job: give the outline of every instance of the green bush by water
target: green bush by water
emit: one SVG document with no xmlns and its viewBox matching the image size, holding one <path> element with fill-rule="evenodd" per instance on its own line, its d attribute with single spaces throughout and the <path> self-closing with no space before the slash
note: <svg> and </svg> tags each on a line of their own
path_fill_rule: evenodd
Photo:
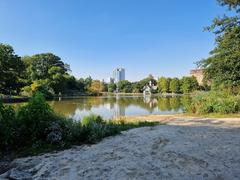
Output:
<svg viewBox="0 0 240 180">
<path fill-rule="evenodd" d="M 16 111 L 10 106 L 5 106 L 0 102 L 0 152 L 25 151 L 25 155 L 31 154 L 35 154 L 49 150 L 69 147 L 72 145 L 77 145 L 87 143 L 95 143 L 101 140 L 102 138 L 118 134 L 122 131 L 127 129 L 145 126 L 152 126 L 156 124 L 151 122 L 141 123 L 129 123 L 119 122 L 105 121 L 99 116 L 95 115 L 91 115 L 83 118 L 81 122 L 70 119 L 67 119 L 56 114 L 47 103 L 41 93 L 35 93 L 27 104 L 22 106 Z"/>
<path fill-rule="evenodd" d="M 186 111 L 191 113 L 200 114 L 216 113 L 223 114 L 239 113 L 240 111 L 240 97 L 232 95 L 226 92 L 211 91 L 209 92 L 197 92 L 193 95 L 192 100 L 192 101 L 189 106 L 186 107 Z"/>
</svg>

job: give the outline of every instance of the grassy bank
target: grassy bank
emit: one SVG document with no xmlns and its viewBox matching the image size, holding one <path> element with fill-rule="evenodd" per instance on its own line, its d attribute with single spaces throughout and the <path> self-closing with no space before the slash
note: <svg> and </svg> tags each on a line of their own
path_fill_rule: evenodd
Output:
<svg viewBox="0 0 240 180">
<path fill-rule="evenodd" d="M 1 156 L 12 153 L 17 156 L 33 155 L 54 150 L 64 149 L 76 145 L 96 143 L 105 137 L 116 135 L 126 130 L 139 127 L 156 125 L 156 123 L 146 122 L 136 122 L 128 123 L 123 120 L 113 121 L 105 121 L 100 116 L 92 115 L 83 118 L 82 121 L 76 121 L 62 117 L 55 113 L 47 103 L 41 93 L 36 93 L 26 104 L 15 110 L 10 106 L 5 106 L 0 102 L 0 150 Z"/>
<path fill-rule="evenodd" d="M 211 91 L 207 92 L 196 92 L 196 93 L 192 95 L 191 103 L 185 105 L 185 109 L 187 113 L 199 115 L 205 115 L 209 116 L 211 115 L 215 116 L 226 115 L 228 116 L 233 115 L 238 115 L 240 112 L 240 96 L 237 96 L 226 92 L 218 91 Z"/>
</svg>

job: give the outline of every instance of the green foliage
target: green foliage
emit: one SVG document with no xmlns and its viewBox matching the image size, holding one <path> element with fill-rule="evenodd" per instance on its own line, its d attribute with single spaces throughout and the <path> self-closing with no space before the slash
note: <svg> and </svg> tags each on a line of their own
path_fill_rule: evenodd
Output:
<svg viewBox="0 0 240 180">
<path fill-rule="evenodd" d="M 198 62 L 199 66 L 204 69 L 205 78 L 209 81 L 215 84 L 215 86 L 221 86 L 222 84 L 227 85 L 230 87 L 235 87 L 240 86 L 240 22 L 239 10 L 240 4 L 240 0 L 218 0 L 221 5 L 225 6 L 225 5 L 229 7 L 229 10 L 232 10 L 233 12 L 231 17 L 225 15 L 222 17 L 215 18 L 212 25 L 205 29 L 209 31 L 213 31 L 216 36 L 216 47 L 210 52 L 211 56 Z"/>
<path fill-rule="evenodd" d="M 0 152 L 23 151 L 25 155 L 29 153 L 34 154 L 42 152 L 46 152 L 46 150 L 52 150 L 58 148 L 68 147 L 75 144 L 90 143 L 95 143 L 105 137 L 118 134 L 123 130 L 137 127 L 155 125 L 154 123 L 124 123 L 105 121 L 99 116 L 95 115 L 91 115 L 83 118 L 82 121 L 78 122 L 58 116 L 50 107 L 45 100 L 42 93 L 36 92 L 28 103 L 22 106 L 15 112 L 13 108 L 9 106 L 4 106 L 0 101 Z"/>
<path fill-rule="evenodd" d="M 21 89 L 21 95 L 26 96 L 31 96 L 35 93 L 37 92 L 41 92 L 46 98 L 50 98 L 53 97 L 54 93 L 54 91 L 49 85 L 49 81 L 47 80 L 35 80 L 35 82 L 34 80 L 30 86 L 26 86 Z"/>
<path fill-rule="evenodd" d="M 187 109 L 187 111 L 192 113 L 201 114 L 216 113 L 223 114 L 236 113 L 240 112 L 240 97 L 231 95 L 224 92 L 213 91 L 209 92 L 198 92 L 193 96 L 192 101 L 190 105 Z"/>
<path fill-rule="evenodd" d="M 181 97 L 181 103 L 183 107 L 183 110 L 186 112 L 191 112 L 191 106 L 192 98 L 189 96 L 185 96 Z"/>
<path fill-rule="evenodd" d="M 0 79 L 1 77 L 0 84 L 0 93 L 6 94 L 10 94 L 14 93 L 16 94 L 18 93 L 20 89 L 22 84 L 21 80 L 23 71 L 24 71 L 24 64 L 21 60 L 19 56 L 15 54 L 13 49 L 10 45 L 2 44 L 0 42 Z"/>
<path fill-rule="evenodd" d="M 92 79 L 90 75 L 89 77 L 87 77 L 84 81 L 84 87 L 86 92 L 89 91 L 93 80 Z"/>
<path fill-rule="evenodd" d="M 30 66 L 31 70 L 31 76 L 32 80 L 43 79 L 47 79 L 51 76 L 50 73 L 52 73 L 57 70 L 57 72 L 62 71 L 62 73 L 68 72 L 67 71 L 67 65 L 62 62 L 60 57 L 57 56 L 51 53 L 41 53 L 43 54 L 38 54 L 31 56 L 31 62 Z M 54 67 L 58 67 L 58 69 L 50 70 L 50 69 Z"/>
<path fill-rule="evenodd" d="M 199 87 L 198 83 L 195 77 L 191 76 L 193 77 L 183 77 L 181 81 L 181 91 L 184 93 L 190 93 L 198 89 Z"/>
<path fill-rule="evenodd" d="M 16 143 L 15 138 L 17 136 L 18 136 L 16 129 L 17 129 L 17 125 L 15 115 L 15 113 L 12 107 L 8 106 L 3 106 L 3 104 L 0 100 L 0 149 L 2 149 Z"/>
<path fill-rule="evenodd" d="M 20 131 L 21 137 L 19 137 L 21 143 L 27 145 L 32 144 L 37 141 L 42 141 L 46 140 L 47 136 L 46 128 L 48 128 L 57 118 L 52 110 L 45 100 L 42 94 L 41 93 L 37 93 L 33 95 L 33 96 L 27 104 L 19 108 L 17 112 L 17 118 L 20 125 L 19 129 Z M 25 140 L 27 139 L 28 141 Z"/>
<path fill-rule="evenodd" d="M 169 78 L 164 77 L 160 77 L 158 81 L 158 86 L 159 92 L 164 93 L 168 93 L 169 91 L 169 87 L 171 79 Z"/>
<path fill-rule="evenodd" d="M 64 73 L 65 75 L 65 69 L 62 68 L 58 66 L 55 66 L 51 67 L 48 71 L 48 77 L 49 87 L 51 87 L 55 93 L 56 94 L 60 93 L 58 92 L 63 92 L 65 89 L 65 78 Z"/>
<path fill-rule="evenodd" d="M 98 123 L 102 123 L 103 121 L 103 120 L 100 116 L 92 114 L 91 115 L 83 117 L 83 119 L 81 121 L 82 125 L 84 126 L 88 125 L 91 121 Z"/>
<path fill-rule="evenodd" d="M 101 82 L 101 92 L 108 92 L 108 85 L 103 79 Z"/>
<path fill-rule="evenodd" d="M 171 79 L 169 87 L 170 92 L 175 93 L 179 93 L 180 91 L 180 80 L 178 78 L 174 78 L 172 79 Z"/>
<path fill-rule="evenodd" d="M 65 88 L 66 82 L 65 78 L 67 74 L 67 71 L 69 71 L 69 66 L 65 64 L 61 61 L 61 58 L 51 53 L 41 53 L 43 54 L 38 54 L 31 56 L 24 57 L 23 60 L 25 62 L 26 66 L 26 77 L 30 80 L 26 81 L 31 83 L 27 86 L 33 86 L 32 90 L 33 92 L 31 93 L 34 93 L 34 86 L 36 86 L 41 89 L 36 90 L 40 91 L 48 96 L 52 90 L 54 94 L 58 94 L 59 92 L 63 92 Z M 29 88 L 26 89 L 29 90 Z"/>
<path fill-rule="evenodd" d="M 230 10 L 231 9 L 234 9 L 238 11 L 239 11 L 240 6 L 239 8 L 240 4 L 240 0 L 219 0 L 217 1 L 221 4 L 220 5 L 224 6 L 228 6 Z"/>
<path fill-rule="evenodd" d="M 116 91 L 117 86 L 116 85 L 115 83 L 109 83 L 108 86 L 108 92 L 112 92 Z"/>
<path fill-rule="evenodd" d="M 130 93 L 131 93 L 133 89 L 132 86 L 131 82 L 130 82 L 126 80 L 122 80 L 124 81 L 119 81 L 117 85 L 119 92 Z"/>
</svg>

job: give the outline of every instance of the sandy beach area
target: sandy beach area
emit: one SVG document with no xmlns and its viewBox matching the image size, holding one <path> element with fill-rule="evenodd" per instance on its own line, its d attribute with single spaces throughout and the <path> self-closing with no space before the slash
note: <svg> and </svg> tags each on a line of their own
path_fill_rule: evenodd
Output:
<svg viewBox="0 0 240 180">
<path fill-rule="evenodd" d="M 0 175 L 1 179 L 69 179 L 97 179 L 101 180 L 114 179 L 140 179 L 144 180 L 165 179 L 228 179 L 235 180 L 240 179 L 240 118 L 203 118 L 164 116 L 142 116 L 129 118 L 131 120 L 140 120 L 159 121 L 166 124 L 152 127 L 148 127 L 133 129 L 116 136 L 107 138 L 97 144 L 72 147 L 71 149 L 53 153 L 48 153 L 43 155 L 17 159 L 11 163 L 11 169 L 4 174 Z"/>
</svg>

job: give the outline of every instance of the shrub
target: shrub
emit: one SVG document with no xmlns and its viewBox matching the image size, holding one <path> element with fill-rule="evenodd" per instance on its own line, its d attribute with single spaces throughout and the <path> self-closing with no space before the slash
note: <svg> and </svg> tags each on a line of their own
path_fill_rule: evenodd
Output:
<svg viewBox="0 0 240 180">
<path fill-rule="evenodd" d="M 234 113 L 238 113 L 240 110 L 240 101 L 239 97 L 235 96 L 232 95 L 225 92 L 212 91 L 210 92 L 199 92 L 195 93 L 192 99 L 192 101 L 189 107 L 185 109 L 189 112 L 199 114 L 216 113 L 225 114 Z"/>
<path fill-rule="evenodd" d="M 38 141 L 45 141 L 47 136 L 48 136 L 49 131 L 47 131 L 47 128 L 51 127 L 55 121 L 57 121 L 58 118 L 50 107 L 45 100 L 43 94 L 39 93 L 35 93 L 28 103 L 25 105 L 20 107 L 17 112 L 17 119 L 20 126 L 19 125 L 19 130 L 21 135 L 20 140 L 21 143 L 26 145 L 31 144 Z"/>
<path fill-rule="evenodd" d="M 4 106 L 0 101 L 0 152 L 4 152 L 7 150 L 13 151 L 18 150 L 25 155 L 30 154 L 36 154 L 42 152 L 44 152 L 58 148 L 62 148 L 85 143 L 96 143 L 105 137 L 118 134 L 122 131 L 132 128 L 150 125 L 154 123 L 132 123 L 120 122 L 104 121 L 100 116 L 94 115 L 90 115 L 83 118 L 82 121 L 76 121 L 58 116 L 46 102 L 42 93 L 35 93 L 27 104 L 23 105 L 15 112 L 13 108 L 9 106 Z"/>
<path fill-rule="evenodd" d="M 18 136 L 17 128 L 17 124 L 15 116 L 15 112 L 13 108 L 9 106 L 3 106 L 3 104 L 0 100 L 0 148 L 3 149 L 7 149 L 14 145 L 16 143 L 15 138 L 16 137 Z"/>
<path fill-rule="evenodd" d="M 44 97 L 48 98 L 52 98 L 54 94 L 54 90 L 53 89 L 49 87 L 48 82 L 47 80 L 35 80 L 37 81 L 33 81 L 31 85 L 23 87 L 21 90 L 21 95 L 26 96 L 28 96 L 29 97 L 34 95 L 34 93 L 41 92 L 44 96 Z"/>
</svg>

